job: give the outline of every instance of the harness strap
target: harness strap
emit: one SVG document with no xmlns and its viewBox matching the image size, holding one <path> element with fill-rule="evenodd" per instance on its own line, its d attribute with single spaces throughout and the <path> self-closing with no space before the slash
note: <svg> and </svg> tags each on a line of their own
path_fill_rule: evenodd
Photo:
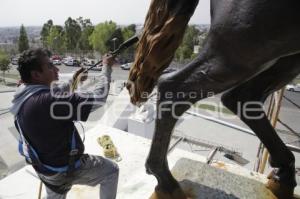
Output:
<svg viewBox="0 0 300 199">
<path fill-rule="evenodd" d="M 25 138 L 24 136 L 21 128 L 18 121 L 18 120 L 17 116 L 15 119 L 15 123 L 17 127 L 17 129 L 20 135 L 19 143 L 19 147 L 18 147 L 20 155 L 24 156 L 27 163 L 37 166 L 43 170 L 47 169 L 48 170 L 60 173 L 65 173 L 63 172 L 71 173 L 72 171 L 80 166 L 80 160 L 75 161 L 75 158 L 79 151 L 76 149 L 75 128 L 72 134 L 71 149 L 69 154 L 70 156 L 69 160 L 69 164 L 67 166 L 59 167 L 55 167 L 45 164 L 43 164 L 40 160 L 38 155 L 36 151 L 29 143 Z"/>
<path fill-rule="evenodd" d="M 72 135 L 71 149 L 69 155 L 70 156 L 69 159 L 69 163 L 67 173 L 69 175 L 73 172 L 76 167 L 77 169 L 76 164 L 79 161 L 75 162 L 76 155 L 79 153 L 77 152 L 79 152 L 77 148 L 76 147 L 75 131 L 75 128 Z M 80 161 L 79 162 L 80 164 Z"/>
</svg>

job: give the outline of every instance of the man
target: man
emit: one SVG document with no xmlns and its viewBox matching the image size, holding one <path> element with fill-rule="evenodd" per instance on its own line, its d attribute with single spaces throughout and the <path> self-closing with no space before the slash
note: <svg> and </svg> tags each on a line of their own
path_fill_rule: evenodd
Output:
<svg viewBox="0 0 300 199">
<path fill-rule="evenodd" d="M 59 79 L 58 73 L 59 69 L 50 62 L 50 52 L 40 48 L 25 51 L 20 57 L 18 69 L 23 83 L 18 89 L 14 97 L 12 111 L 16 119 L 15 123 L 17 128 L 20 133 L 20 142 L 19 147 L 20 153 L 24 155 L 27 162 L 31 163 L 40 178 L 46 186 L 47 199 L 64 199 L 73 184 L 81 184 L 93 186 L 100 184 L 100 199 L 112 199 L 116 197 L 118 178 L 118 166 L 111 161 L 99 156 L 84 154 L 84 145 L 74 125 L 73 121 L 86 121 L 91 111 L 99 107 L 105 103 L 107 98 L 111 79 L 112 66 L 115 60 L 109 56 L 103 56 L 103 67 L 100 78 L 93 92 L 78 93 L 69 91 L 72 81 L 67 85 L 53 87 L 53 82 Z M 83 69 L 74 73 L 76 78 Z M 83 80 L 87 78 L 80 78 Z"/>
</svg>

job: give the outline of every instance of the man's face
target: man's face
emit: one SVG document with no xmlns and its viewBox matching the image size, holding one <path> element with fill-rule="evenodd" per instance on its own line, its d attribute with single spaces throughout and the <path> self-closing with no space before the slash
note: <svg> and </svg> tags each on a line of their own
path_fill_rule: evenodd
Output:
<svg viewBox="0 0 300 199">
<path fill-rule="evenodd" d="M 41 67 L 42 71 L 36 71 L 35 75 L 34 76 L 35 83 L 43 84 L 49 86 L 50 86 L 53 81 L 58 80 L 59 77 L 58 74 L 59 69 L 54 65 L 52 63 L 49 58 L 50 57 L 44 57 L 42 60 L 42 65 Z"/>
</svg>

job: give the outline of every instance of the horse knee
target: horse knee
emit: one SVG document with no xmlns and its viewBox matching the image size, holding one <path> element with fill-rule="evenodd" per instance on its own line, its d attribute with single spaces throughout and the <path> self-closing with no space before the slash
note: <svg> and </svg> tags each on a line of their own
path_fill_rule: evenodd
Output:
<svg viewBox="0 0 300 199">
<path fill-rule="evenodd" d="M 171 87 L 172 82 L 170 76 L 170 74 L 165 74 L 163 75 L 159 78 L 157 82 L 157 86 L 158 92 L 163 93 L 172 91 L 172 85 Z"/>
</svg>

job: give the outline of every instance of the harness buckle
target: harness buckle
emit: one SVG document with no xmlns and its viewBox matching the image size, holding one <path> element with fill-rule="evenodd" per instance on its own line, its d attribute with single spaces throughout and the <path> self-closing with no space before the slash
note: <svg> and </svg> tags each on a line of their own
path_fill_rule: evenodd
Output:
<svg viewBox="0 0 300 199">
<path fill-rule="evenodd" d="M 27 163 L 32 165 L 33 163 L 32 159 L 27 157 L 26 156 L 25 160 Z"/>
<path fill-rule="evenodd" d="M 79 151 L 77 150 L 79 149 L 72 149 L 69 154 L 71 156 L 77 155 Z"/>
</svg>

